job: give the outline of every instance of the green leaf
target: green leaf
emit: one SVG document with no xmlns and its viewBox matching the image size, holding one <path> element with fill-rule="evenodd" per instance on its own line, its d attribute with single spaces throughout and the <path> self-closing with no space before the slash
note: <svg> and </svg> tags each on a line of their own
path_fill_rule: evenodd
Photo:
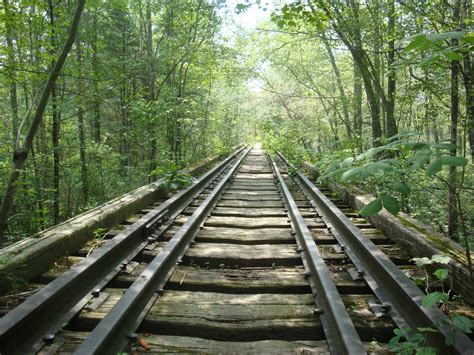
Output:
<svg viewBox="0 0 474 355">
<path fill-rule="evenodd" d="M 432 264 L 433 262 L 432 260 L 426 257 L 421 257 L 423 258 L 414 258 L 410 260 L 416 263 L 414 264 L 418 267 L 423 267 L 423 266 Z"/>
<path fill-rule="evenodd" d="M 379 169 L 383 171 L 384 173 L 388 173 L 389 174 L 397 172 L 397 170 L 390 164 L 394 164 L 393 162 L 389 162 L 387 159 L 386 162 L 382 161 L 378 162 L 377 164 Z"/>
<path fill-rule="evenodd" d="M 427 42 L 426 37 L 426 36 L 422 34 L 417 36 L 406 46 L 404 50 L 406 51 L 410 51 L 418 48 L 422 46 Z"/>
<path fill-rule="evenodd" d="M 437 263 L 447 265 L 451 259 L 449 256 L 440 254 L 435 254 L 437 255 L 433 255 L 431 258 L 432 261 Z"/>
<path fill-rule="evenodd" d="M 438 143 L 440 144 L 435 144 L 433 147 L 437 149 L 455 150 L 459 149 L 458 148 L 457 145 L 450 143 Z"/>
<path fill-rule="evenodd" d="M 324 174 L 325 174 L 340 168 L 341 159 L 340 161 L 339 159 L 331 162 L 326 168 L 324 172 Z"/>
<path fill-rule="evenodd" d="M 434 275 L 441 281 L 445 280 L 448 276 L 449 271 L 446 269 L 438 269 L 432 274 Z"/>
<path fill-rule="evenodd" d="M 248 4 L 238 3 L 240 4 L 236 4 L 236 12 L 239 13 L 243 12 L 249 8 L 252 5 Z"/>
<path fill-rule="evenodd" d="M 428 294 L 423 298 L 422 302 L 422 306 L 426 308 L 432 307 L 436 304 L 441 301 L 445 302 L 448 300 L 448 296 L 446 293 L 440 292 L 433 292 Z"/>
<path fill-rule="evenodd" d="M 474 328 L 474 321 L 464 316 L 460 315 L 453 315 L 451 318 L 454 326 L 458 329 L 464 331 L 462 332 L 471 333 L 471 329 Z"/>
<path fill-rule="evenodd" d="M 365 152 L 361 154 L 358 158 L 358 160 L 365 158 L 370 158 L 382 151 L 386 149 L 386 148 L 382 146 L 383 147 L 377 147 L 371 148 Z"/>
<path fill-rule="evenodd" d="M 407 142 L 403 144 L 404 147 L 410 150 L 420 150 L 429 146 L 427 143 L 423 142 Z"/>
<path fill-rule="evenodd" d="M 430 33 L 426 35 L 426 39 L 431 42 L 434 43 L 438 43 L 444 40 L 445 38 L 446 37 L 441 34 L 437 33 Z"/>
<path fill-rule="evenodd" d="M 431 327 L 418 327 L 417 330 L 421 332 L 426 332 L 437 333 L 440 331 L 437 329 L 435 329 Z"/>
<path fill-rule="evenodd" d="M 454 156 L 443 156 L 442 159 L 442 164 L 452 166 L 466 166 L 468 163 L 468 159 L 464 157 Z"/>
<path fill-rule="evenodd" d="M 392 186 L 395 191 L 400 193 L 406 195 L 410 194 L 411 190 L 405 183 L 401 182 L 395 182 Z"/>
<path fill-rule="evenodd" d="M 382 195 L 381 200 L 382 198 L 383 207 L 388 211 L 394 215 L 396 215 L 399 213 L 400 209 L 399 203 L 398 200 L 390 196 L 386 195 Z"/>
<path fill-rule="evenodd" d="M 377 213 L 382 210 L 382 202 L 381 198 L 378 198 L 371 202 L 361 210 L 360 211 L 360 215 L 363 217 L 365 217 L 376 214 Z"/>
<path fill-rule="evenodd" d="M 459 40 L 463 38 L 466 35 L 465 32 L 459 31 L 455 31 L 451 32 L 447 32 L 443 34 L 448 37 L 453 39 L 457 39 Z"/>
<path fill-rule="evenodd" d="M 353 156 L 348 158 L 344 159 L 341 164 L 340 166 L 343 168 L 347 168 L 351 166 L 354 160 Z"/>
<path fill-rule="evenodd" d="M 435 348 L 431 347 L 421 347 L 416 349 L 416 355 L 434 355 L 438 354 L 437 350 Z"/>
<path fill-rule="evenodd" d="M 381 168 L 380 164 L 378 162 L 374 162 L 372 163 L 368 163 L 363 165 L 362 167 L 365 174 L 365 176 L 382 176 L 384 175 L 384 171 Z"/>
<path fill-rule="evenodd" d="M 448 332 L 445 338 L 445 344 L 449 346 L 454 344 L 455 340 L 455 333 L 453 332 Z"/>
<path fill-rule="evenodd" d="M 464 56 L 458 53 L 451 51 L 446 51 L 443 53 L 445 57 L 451 60 L 458 61 L 462 61 L 464 58 Z"/>
<path fill-rule="evenodd" d="M 409 342 L 416 345 L 416 344 L 420 344 L 425 341 L 425 337 L 423 334 L 419 333 L 411 333 L 413 334 L 408 334 L 408 336 L 407 338 Z"/>
<path fill-rule="evenodd" d="M 474 33 L 468 33 L 463 37 L 461 39 L 462 41 L 468 43 L 472 45 L 474 45 Z"/>
<path fill-rule="evenodd" d="M 437 173 L 442 169 L 443 160 L 441 157 L 437 157 L 439 158 L 434 159 L 429 166 L 426 172 L 426 175 L 431 176 L 435 175 Z"/>
<path fill-rule="evenodd" d="M 419 169 L 430 161 L 429 157 L 427 154 L 423 154 L 423 155 L 418 156 L 414 161 L 412 165 L 412 169 L 415 170 Z"/>
<path fill-rule="evenodd" d="M 344 180 L 344 181 L 352 179 L 359 176 L 363 170 L 362 167 L 356 167 L 349 169 L 349 170 L 342 174 L 342 180 Z"/>
</svg>

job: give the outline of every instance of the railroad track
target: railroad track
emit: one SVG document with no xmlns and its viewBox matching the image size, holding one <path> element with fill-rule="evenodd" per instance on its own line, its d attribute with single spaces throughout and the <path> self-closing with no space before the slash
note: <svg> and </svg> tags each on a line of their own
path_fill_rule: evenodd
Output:
<svg viewBox="0 0 474 355">
<path fill-rule="evenodd" d="M 36 279 L 46 284 L 24 302 L 0 319 L 0 350 L 2 354 L 19 353 L 37 353 L 115 354 L 122 351 L 181 352 L 299 352 L 364 353 L 373 349 L 375 341 L 383 346 L 391 338 L 396 327 L 424 327 L 447 320 L 439 309 L 426 309 L 419 306 L 423 295 L 399 270 L 409 265 L 409 258 L 345 206 L 336 206 L 319 190 L 280 155 L 275 163 L 262 150 L 244 148 L 210 170 L 189 187 L 158 206 L 154 207 L 87 257 L 79 252 L 80 262 L 63 272 L 54 269 Z M 442 352 L 472 353 L 472 341 L 463 333 L 456 333 L 455 346 L 444 346 L 444 338 L 449 332 L 446 326 L 440 326 L 439 332 L 426 340 Z"/>
</svg>

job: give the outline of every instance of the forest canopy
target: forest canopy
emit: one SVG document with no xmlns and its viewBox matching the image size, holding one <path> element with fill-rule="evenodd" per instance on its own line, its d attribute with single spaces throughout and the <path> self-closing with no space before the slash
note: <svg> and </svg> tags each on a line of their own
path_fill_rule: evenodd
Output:
<svg viewBox="0 0 474 355">
<path fill-rule="evenodd" d="M 374 213 L 383 208 L 395 214 L 404 210 L 467 246 L 474 221 L 473 180 L 474 135 L 474 109 L 472 97 L 473 54 L 472 3 L 464 0 L 424 1 L 371 0 L 367 1 L 160 0 L 26 1 L 2 0 L 0 15 L 0 89 L 2 101 L 0 112 L 0 178 L 3 200 L 0 222 L 8 242 L 25 237 L 203 158 L 228 150 L 237 143 L 261 141 L 269 151 L 282 150 L 296 162 L 309 161 L 316 164 L 323 178 L 357 186 L 377 196 L 376 202 L 365 213 Z M 85 3 L 66 59 L 59 73 L 53 71 L 65 49 L 81 2 Z M 30 145 L 24 144 L 48 84 L 51 89 Z M 12 175 L 12 160 L 26 158 L 12 187 L 15 195 L 11 202 L 7 184 Z M 256 26 L 241 25 L 252 16 Z"/>
</svg>

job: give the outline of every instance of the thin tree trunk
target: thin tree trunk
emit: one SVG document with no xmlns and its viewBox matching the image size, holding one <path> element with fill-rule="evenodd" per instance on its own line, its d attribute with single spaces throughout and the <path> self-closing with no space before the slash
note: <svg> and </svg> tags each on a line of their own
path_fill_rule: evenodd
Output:
<svg viewBox="0 0 474 355">
<path fill-rule="evenodd" d="M 373 85 L 372 78 L 369 69 L 368 59 L 366 58 L 362 43 L 362 39 L 360 31 L 360 21 L 358 4 L 354 1 L 350 1 L 354 16 L 355 25 L 353 39 L 354 44 L 352 45 L 349 41 L 340 31 L 336 29 L 341 39 L 348 47 L 352 55 L 354 61 L 358 67 L 363 80 L 366 94 L 370 109 L 371 116 L 372 138 L 372 144 L 376 146 L 381 144 L 377 141 L 382 135 L 382 131 L 380 121 L 380 98 L 378 97 Z"/>
<path fill-rule="evenodd" d="M 474 53 L 471 52 L 464 55 L 463 66 L 463 81 L 465 90 L 466 102 L 465 100 L 466 110 L 466 118 L 468 134 L 468 140 L 471 152 L 471 159 L 473 168 L 474 170 L 474 97 L 472 89 L 473 74 L 474 68 Z M 472 24 L 469 28 L 469 20 L 472 19 L 472 1 L 461 0 L 461 29 L 467 33 L 472 30 Z"/>
<path fill-rule="evenodd" d="M 387 94 L 386 122 L 387 132 L 387 137 L 392 137 L 398 133 L 396 122 L 394 115 L 395 109 L 396 81 L 395 54 L 395 0 L 390 0 L 389 6 L 388 23 L 388 27 L 387 29 L 389 38 L 388 47 L 389 50 L 388 55 L 388 71 Z"/>
<path fill-rule="evenodd" d="M 376 83 L 380 83 L 381 72 L 381 58 L 380 54 L 381 44 L 380 24 L 381 18 L 379 14 L 380 12 L 380 4 L 379 0 L 372 0 L 371 4 L 374 8 L 374 13 L 372 13 L 372 19 L 374 28 L 374 32 L 372 38 L 372 65 L 373 63 L 372 71 L 372 75 L 373 90 L 375 95 L 375 99 L 379 108 L 379 116 L 378 123 L 381 127 L 381 135 L 386 136 L 386 127 L 384 117 L 384 113 L 381 107 L 381 95 L 377 94 L 377 90 Z M 369 65 L 370 63 L 366 59 L 367 69 L 370 75 Z M 366 57 L 367 55 L 364 50 L 364 53 L 362 53 L 362 57 Z M 374 125 L 375 122 L 372 122 L 373 125 L 372 128 L 378 129 Z M 363 45 L 363 42 L 360 43 Z"/>
<path fill-rule="evenodd" d="M 39 169 L 36 158 L 33 146 L 30 148 L 32 158 L 34 173 L 34 183 L 37 196 L 36 200 L 37 204 L 37 211 L 38 217 L 39 231 L 45 228 L 44 208 L 43 201 L 43 196 Z"/>
<path fill-rule="evenodd" d="M 59 138 L 59 134 L 60 126 L 58 109 L 57 104 L 57 100 L 56 89 L 55 84 L 51 92 L 52 112 L 52 135 L 53 157 L 53 224 L 59 223 L 59 204 L 60 182 L 60 159 Z"/>
<path fill-rule="evenodd" d="M 60 122 L 57 101 L 56 83 L 54 83 L 51 92 L 52 114 L 52 135 L 53 157 L 53 223 L 54 225 L 59 223 L 59 214 L 60 182 L 60 155 L 59 146 Z M 51 30 L 51 50 L 53 53 L 56 46 L 55 39 L 55 27 L 54 9 L 52 0 L 49 0 L 49 15 Z M 55 64 L 52 61 L 52 66 Z"/>
<path fill-rule="evenodd" d="M 152 101 L 155 96 L 155 80 L 154 69 L 153 46 L 153 38 L 151 10 L 151 0 L 147 0 L 146 7 L 146 26 L 147 50 L 148 72 L 148 76 L 149 96 L 149 100 Z"/>
<path fill-rule="evenodd" d="M 15 72 L 13 68 L 15 63 L 15 59 L 14 52 L 15 50 L 13 42 L 13 31 L 11 22 L 13 14 L 12 14 L 8 0 L 3 0 L 4 9 L 5 15 L 5 35 L 7 46 L 7 61 L 9 68 L 7 72 L 10 79 L 10 101 L 11 113 L 12 135 L 12 146 L 15 150 L 15 144 L 17 136 L 19 118 L 18 120 L 18 109 L 17 88 Z"/>
<path fill-rule="evenodd" d="M 451 63 L 451 110 L 450 139 L 452 144 L 457 145 L 458 141 L 457 132 L 458 128 L 459 108 L 459 77 L 458 62 L 454 60 Z M 448 235 L 452 238 L 456 237 L 458 216 L 456 194 L 456 185 L 457 177 L 456 166 L 450 166 L 449 171 L 449 181 L 448 214 Z M 453 9 L 453 19 L 455 23 L 459 23 L 459 15 L 460 1 L 456 0 Z M 458 40 L 453 38 L 451 44 L 455 48 L 458 44 Z M 458 149 L 454 149 L 450 151 L 450 156 L 455 156 Z"/>
<path fill-rule="evenodd" d="M 17 140 L 16 148 L 13 157 L 12 166 L 4 193 L 0 210 L 0 243 L 4 243 L 6 228 L 7 230 L 8 220 L 13 203 L 16 190 L 16 184 L 24 167 L 35 136 L 39 126 L 42 121 L 44 112 L 50 96 L 51 92 L 65 62 L 73 44 L 77 31 L 86 0 L 78 0 L 73 19 L 69 31 L 68 37 L 62 50 L 49 76 L 33 116 L 24 140 L 22 144 Z"/>
<path fill-rule="evenodd" d="M 363 150 L 362 141 L 362 101 L 363 97 L 362 84 L 362 80 L 359 69 L 356 63 L 354 61 L 354 76 L 353 78 L 354 82 L 354 86 L 353 91 L 354 89 L 353 110 L 353 120 L 354 130 L 356 133 L 358 141 L 358 147 L 360 154 Z"/>
<path fill-rule="evenodd" d="M 339 69 L 335 60 L 334 55 L 330 46 L 327 39 L 323 32 L 322 36 L 322 40 L 326 49 L 329 59 L 335 75 L 338 90 L 341 97 L 341 101 L 344 120 L 344 124 L 346 129 L 346 133 L 349 140 L 352 140 L 352 131 L 350 123 L 350 119 L 348 105 L 348 101 L 346 96 Z"/>
<path fill-rule="evenodd" d="M 151 9 L 151 5 L 152 0 L 147 0 L 146 5 L 146 47 L 148 66 L 147 74 L 148 92 L 148 100 L 152 102 L 155 98 L 155 79 L 154 60 L 153 41 L 153 37 Z M 157 144 L 155 127 L 153 124 L 150 128 L 151 135 L 150 144 L 149 156 L 148 157 L 149 162 L 148 173 L 148 181 L 150 182 L 154 181 L 156 177 L 156 173 L 152 173 L 156 170 L 156 164 Z"/>
<path fill-rule="evenodd" d="M 92 63 L 93 75 L 94 79 L 93 86 L 94 93 L 92 102 L 93 106 L 93 136 L 95 143 L 100 144 L 101 142 L 101 128 L 100 111 L 99 88 L 99 75 L 98 52 L 97 46 L 98 44 L 98 37 L 97 8 L 93 15 L 93 28 L 92 51 Z"/>
<path fill-rule="evenodd" d="M 88 174 L 86 154 L 86 146 L 84 130 L 84 110 L 82 102 L 82 96 L 84 92 L 84 82 L 81 77 L 78 82 L 79 103 L 78 108 L 77 114 L 78 122 L 78 131 L 80 151 L 81 172 L 82 184 L 82 196 L 83 206 L 87 206 L 89 199 Z M 82 67 L 82 53 L 80 40 L 77 40 L 77 60 L 80 69 Z M 82 76 L 82 71 L 79 69 L 80 76 Z"/>
</svg>

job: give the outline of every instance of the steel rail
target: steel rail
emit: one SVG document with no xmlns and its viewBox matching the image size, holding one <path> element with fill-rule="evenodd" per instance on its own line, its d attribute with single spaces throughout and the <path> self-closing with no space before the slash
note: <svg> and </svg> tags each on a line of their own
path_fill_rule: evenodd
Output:
<svg viewBox="0 0 474 355">
<path fill-rule="evenodd" d="M 109 280 L 111 275 L 115 275 L 120 268 L 120 264 L 141 251 L 145 245 L 155 240 L 145 241 L 153 232 L 156 224 L 161 222 L 165 215 L 172 215 L 189 205 L 195 197 L 199 193 L 223 171 L 245 147 L 235 151 L 227 158 L 204 174 L 190 186 L 176 194 L 129 226 L 108 242 L 90 255 L 44 287 L 0 319 L 0 353 L 17 353 L 23 351 L 29 351 L 44 339 L 49 342 L 54 335 L 72 315 L 70 311 L 77 312 L 90 300 L 89 292 L 97 293 L 96 288 L 105 286 L 104 280 Z"/>
<path fill-rule="evenodd" d="M 74 354 L 78 355 L 105 354 L 115 354 L 123 350 L 127 343 L 138 340 L 135 332 L 153 304 L 163 292 L 163 288 L 170 276 L 198 233 L 208 215 L 228 185 L 229 181 L 237 170 L 250 149 L 249 147 L 207 197 L 142 273 L 107 314 L 78 348 Z"/>
<path fill-rule="evenodd" d="M 319 316 L 323 326 L 328 345 L 331 353 L 338 354 L 366 354 L 366 351 L 336 287 L 327 267 L 297 206 L 282 176 L 276 163 L 272 160 L 272 166 L 274 174 L 280 186 L 283 197 L 294 228 L 296 232 L 296 238 L 301 251 L 304 256 L 309 273 L 308 277 L 311 282 L 311 286 L 314 287 L 315 301 L 317 307 L 314 311 L 314 315 Z"/>
<path fill-rule="evenodd" d="M 295 172 L 296 182 L 309 199 L 313 201 L 318 213 L 323 219 L 332 232 L 335 238 L 359 271 L 359 276 L 363 278 L 382 304 L 383 308 L 392 318 L 399 327 L 410 332 L 419 328 L 433 327 L 441 332 L 442 337 L 437 333 L 427 332 L 427 344 L 447 353 L 473 354 L 474 344 L 464 332 L 453 329 L 450 319 L 437 307 L 424 308 L 421 303 L 425 295 L 376 245 L 361 232 L 343 212 L 339 209 L 303 174 L 296 169 L 282 154 L 278 152 L 280 159 Z M 450 346 L 445 344 L 445 338 L 452 336 L 454 330 L 454 345 Z"/>
</svg>

